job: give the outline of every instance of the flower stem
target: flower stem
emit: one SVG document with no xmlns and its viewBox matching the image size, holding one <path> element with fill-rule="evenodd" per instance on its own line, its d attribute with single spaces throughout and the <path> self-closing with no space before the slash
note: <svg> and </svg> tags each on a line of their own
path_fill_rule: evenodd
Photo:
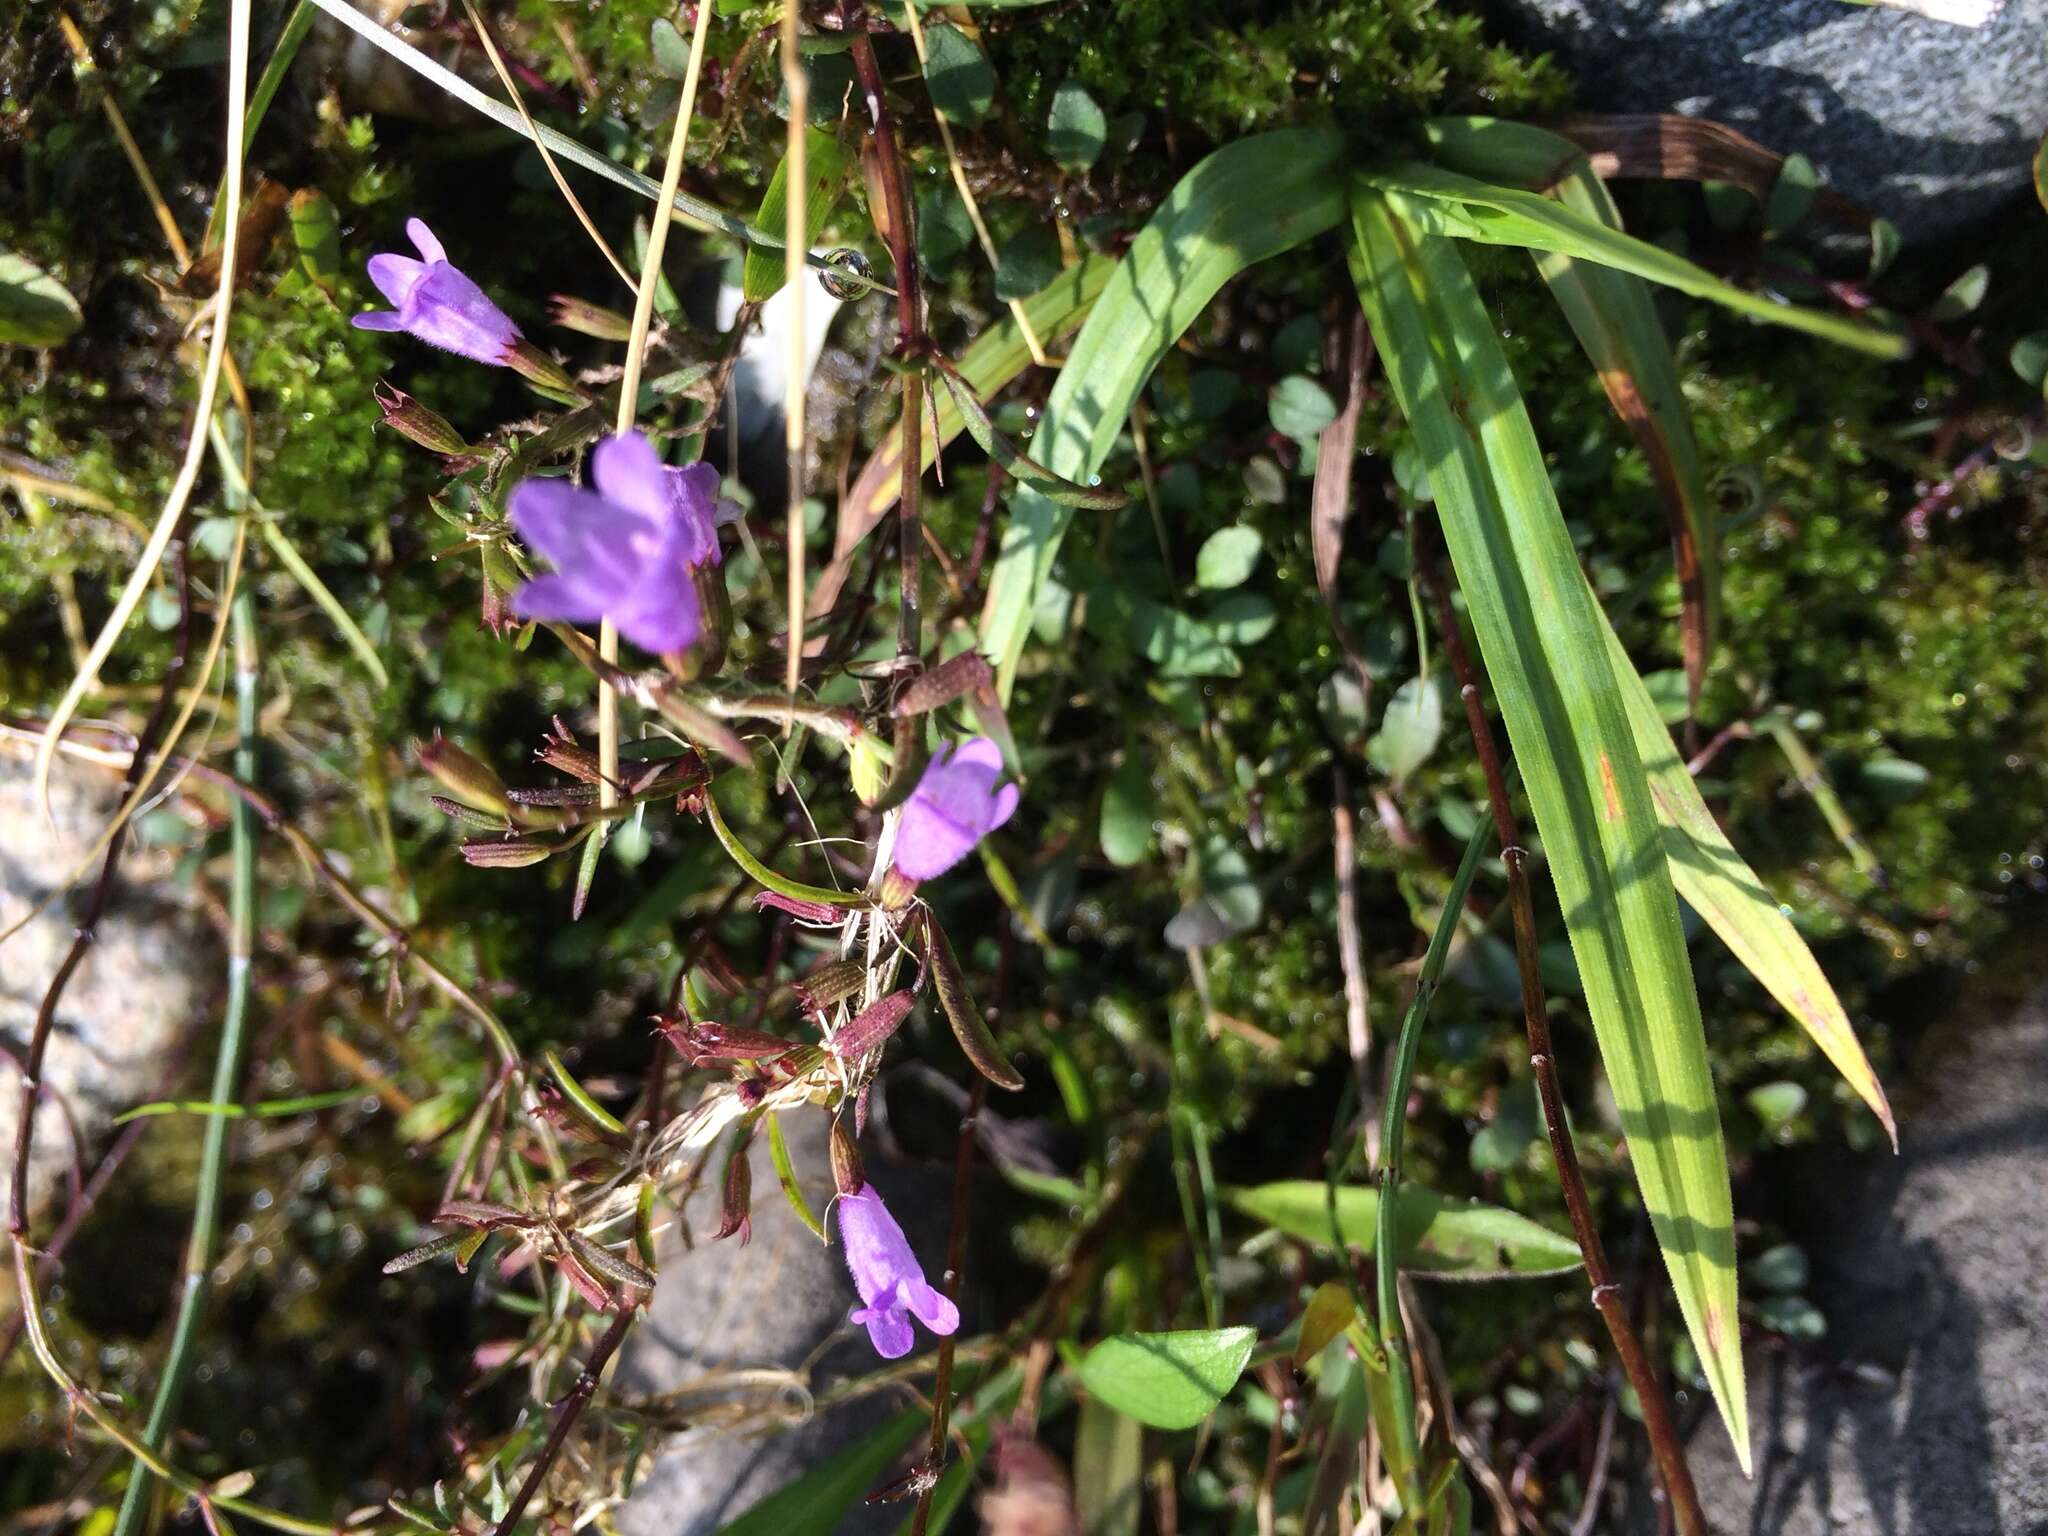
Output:
<svg viewBox="0 0 2048 1536">
<path fill-rule="evenodd" d="M 1445 652 L 1455 673 L 1482 768 L 1507 873 L 1526 1031 L 1540 1103 L 1564 1198 L 1598 1310 L 1641 1407 L 1654 1458 L 1680 1536 L 1705 1536 L 1707 1525 L 1668 1400 L 1631 1323 L 1621 1285 L 1610 1268 L 1594 1218 L 1559 1093 L 1539 965 L 1533 907 L 1527 874 L 1528 850 L 1523 846 L 1509 797 L 1502 760 L 1480 700 L 1477 675 L 1460 631 L 1440 569 L 1432 558 L 1417 563 L 1435 604 Z"/>
</svg>

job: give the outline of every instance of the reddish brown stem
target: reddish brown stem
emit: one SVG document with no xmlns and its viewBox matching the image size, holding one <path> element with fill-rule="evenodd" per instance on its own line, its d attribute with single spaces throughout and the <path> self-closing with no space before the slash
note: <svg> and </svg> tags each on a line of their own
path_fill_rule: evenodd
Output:
<svg viewBox="0 0 2048 1536">
<path fill-rule="evenodd" d="M 21 1074 L 21 1094 L 10 1184 L 9 1233 L 19 1243 L 28 1228 L 28 1179 L 43 1065 L 61 999 L 91 946 L 111 896 L 119 861 L 132 820 L 122 820 L 109 837 L 98 877 L 68 949 L 45 992 L 37 1012 Z M 122 782 L 121 802 L 130 799 L 161 737 L 187 661 L 191 631 L 189 582 L 182 536 L 174 539 L 169 550 L 177 576 L 180 616 L 174 647 L 158 696 L 138 738 Z"/>
<path fill-rule="evenodd" d="M 595 1394 L 605 1368 L 623 1340 L 637 1313 L 637 1305 L 623 1305 L 593 1349 L 575 1383 L 558 1403 L 550 1432 L 537 1460 L 503 1516 L 493 1527 L 493 1536 L 515 1529 L 560 1453 L 573 1426 Z"/>
<path fill-rule="evenodd" d="M 907 674 L 921 654 L 921 586 L 922 536 L 920 521 L 922 375 L 917 370 L 929 344 L 923 329 L 923 309 L 909 198 L 892 120 L 886 105 L 884 83 L 865 22 L 864 7 L 841 2 L 839 16 L 852 35 L 851 56 L 870 119 L 876 178 L 881 186 L 898 306 L 898 354 L 908 367 L 902 378 L 902 463 L 898 510 L 899 526 L 900 593 L 898 661 Z"/>
<path fill-rule="evenodd" d="M 962 1291 L 965 1246 L 970 1210 L 971 1179 L 977 1119 L 982 1109 L 986 1084 L 979 1076 L 975 1076 L 967 1109 L 960 1126 L 957 1148 L 947 1266 L 941 1287 L 946 1297 L 957 1305 Z M 934 1403 L 927 1466 L 935 1474 L 944 1459 L 951 1406 L 955 1335 L 940 1339 L 933 1393 Z M 925 1536 L 936 1489 L 936 1481 L 922 1493 L 912 1521 L 910 1536 Z"/>
<path fill-rule="evenodd" d="M 1510 801 L 1503 762 L 1481 701 L 1477 678 L 1441 573 L 1434 560 L 1423 560 L 1420 567 L 1437 612 L 1443 648 L 1456 676 L 1483 774 L 1507 872 L 1525 1027 L 1543 1117 L 1571 1222 L 1592 1290 L 1592 1296 L 1628 1379 L 1637 1394 L 1660 1478 L 1682 1536 L 1706 1536 L 1707 1528 L 1687 1459 L 1665 1393 L 1629 1319 L 1622 1286 L 1611 1271 L 1595 1221 L 1561 1100 L 1547 1018 L 1525 849 Z"/>
</svg>

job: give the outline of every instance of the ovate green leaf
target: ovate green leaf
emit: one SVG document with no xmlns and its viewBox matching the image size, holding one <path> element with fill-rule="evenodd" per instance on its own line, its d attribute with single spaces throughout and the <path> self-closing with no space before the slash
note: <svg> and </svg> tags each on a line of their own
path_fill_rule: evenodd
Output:
<svg viewBox="0 0 2048 1536">
<path fill-rule="evenodd" d="M 1077 1371 L 1088 1391 L 1106 1405 L 1142 1423 L 1169 1430 L 1191 1428 L 1207 1417 L 1238 1382 L 1258 1336 L 1252 1327 L 1124 1334 L 1102 1340 L 1082 1357 Z"/>
</svg>

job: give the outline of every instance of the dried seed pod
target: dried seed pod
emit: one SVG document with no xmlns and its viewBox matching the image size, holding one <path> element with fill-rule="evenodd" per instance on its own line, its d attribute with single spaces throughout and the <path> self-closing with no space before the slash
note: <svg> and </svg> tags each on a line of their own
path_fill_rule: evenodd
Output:
<svg viewBox="0 0 2048 1536">
<path fill-rule="evenodd" d="M 495 771 L 438 733 L 432 740 L 418 745 L 415 754 L 420 766 L 461 804 L 503 818 L 510 814 L 510 802 L 506 786 Z"/>
<path fill-rule="evenodd" d="M 865 1184 L 864 1166 L 853 1132 L 848 1129 L 842 1120 L 836 1118 L 832 1122 L 830 1136 L 830 1155 L 836 1190 L 843 1195 L 856 1194 Z"/>
<path fill-rule="evenodd" d="M 927 912 L 925 920 L 929 967 L 940 1002 L 960 1046 L 970 1063 L 995 1086 L 1014 1091 L 1024 1087 L 1023 1079 L 1005 1057 L 967 988 L 963 971 L 945 933 Z"/>
<path fill-rule="evenodd" d="M 751 1138 L 739 1134 L 728 1154 L 724 1181 L 721 1224 L 714 1239 L 723 1239 L 738 1233 L 742 1247 L 751 1240 L 751 1166 L 747 1153 Z"/>
<path fill-rule="evenodd" d="M 865 983 L 866 971 L 864 966 L 854 960 L 834 960 L 821 965 L 808 976 L 796 983 L 794 988 L 800 1005 L 807 1013 L 818 1014 L 830 1009 L 833 1005 L 859 992 Z"/>
</svg>

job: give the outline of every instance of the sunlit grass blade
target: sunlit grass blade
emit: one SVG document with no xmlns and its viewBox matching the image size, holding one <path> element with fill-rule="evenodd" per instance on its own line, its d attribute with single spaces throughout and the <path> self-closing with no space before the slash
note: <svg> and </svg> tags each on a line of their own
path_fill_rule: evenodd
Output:
<svg viewBox="0 0 2048 1536">
<path fill-rule="evenodd" d="M 1241 139 L 1213 153 L 1188 172 L 1137 236 L 1077 339 L 1046 405 L 1033 445 L 1038 460 L 1059 477 L 1086 485 L 1107 458 L 1153 368 L 1227 281 L 1243 269 L 1335 227 L 1344 217 L 1343 141 L 1334 131 L 1282 130 Z M 1002 696 L 1007 702 L 1039 589 L 1049 575 L 1073 510 L 1033 491 L 1020 489 L 1013 502 L 980 622 L 981 650 L 996 664 Z"/>
<path fill-rule="evenodd" d="M 896 502 L 901 481 L 902 432 L 893 423 L 880 437 L 878 447 L 862 469 L 840 507 L 832 561 L 812 587 L 809 612 L 814 617 L 830 609 L 848 576 L 857 549 Z M 1118 266 L 1114 258 L 1091 254 L 1065 269 L 1052 284 L 1020 305 L 1034 333 L 1047 344 L 1064 338 L 1082 324 Z M 955 365 L 961 379 L 982 398 L 992 398 L 1034 362 L 1028 340 L 1013 314 L 991 324 L 961 353 Z M 965 420 L 949 394 L 934 396 L 936 426 L 921 435 L 922 466 L 928 469 L 941 449 L 965 429 Z"/>
<path fill-rule="evenodd" d="M 810 185 L 805 202 L 806 246 L 816 241 L 833 212 L 843 189 L 850 160 L 835 135 L 813 127 L 808 130 L 804 155 Z M 744 260 L 742 281 L 743 297 L 749 302 L 764 302 L 786 283 L 786 264 L 779 250 L 749 247 Z M 787 216 L 789 160 L 786 156 L 777 163 L 754 219 L 757 226 L 766 229 L 782 227 Z"/>
<path fill-rule="evenodd" d="M 1719 620 L 1719 554 L 1715 525 L 1692 423 L 1667 337 L 1646 282 L 1629 272 L 1548 251 L 1536 251 L 1534 261 L 1599 375 L 1610 401 L 1643 452 L 1668 513 L 1683 608 L 1681 631 L 1690 705 L 1695 709 Z M 1584 155 L 1567 139 L 1531 125 L 1479 118 L 1433 120 L 1427 130 L 1439 160 L 1453 170 L 1548 193 L 1564 206 L 1610 229 L 1621 231 L 1620 213 Z"/>
<path fill-rule="evenodd" d="M 1659 827 L 1598 607 L 1581 573 L 1533 428 L 1486 308 L 1454 247 L 1412 216 L 1413 201 L 1360 182 L 1353 199 L 1359 289 L 1400 405 L 1416 434 L 1446 538 L 1554 877 L 1598 1043 L 1644 1200 L 1699 1359 L 1744 1465 L 1748 1448 L 1728 1172 L 1699 1007 Z"/>
<path fill-rule="evenodd" d="M 1781 302 L 1724 281 L 1673 252 L 1619 232 L 1539 194 L 1490 183 L 1418 161 L 1362 170 L 1361 179 L 1381 190 L 1410 197 L 1410 220 L 1430 234 L 1572 256 L 1622 270 L 1760 320 L 1797 330 L 1879 358 L 1896 359 L 1910 354 L 1909 337 L 1868 323 Z"/>
<path fill-rule="evenodd" d="M 1876 1115 L 1897 1147 L 1896 1124 L 1885 1094 L 1836 993 L 1793 922 L 1727 838 L 1697 788 L 1636 669 L 1609 626 L 1608 647 L 1661 828 L 1671 878 L 1677 890 L 1737 958 L 1799 1024 Z"/>
</svg>

